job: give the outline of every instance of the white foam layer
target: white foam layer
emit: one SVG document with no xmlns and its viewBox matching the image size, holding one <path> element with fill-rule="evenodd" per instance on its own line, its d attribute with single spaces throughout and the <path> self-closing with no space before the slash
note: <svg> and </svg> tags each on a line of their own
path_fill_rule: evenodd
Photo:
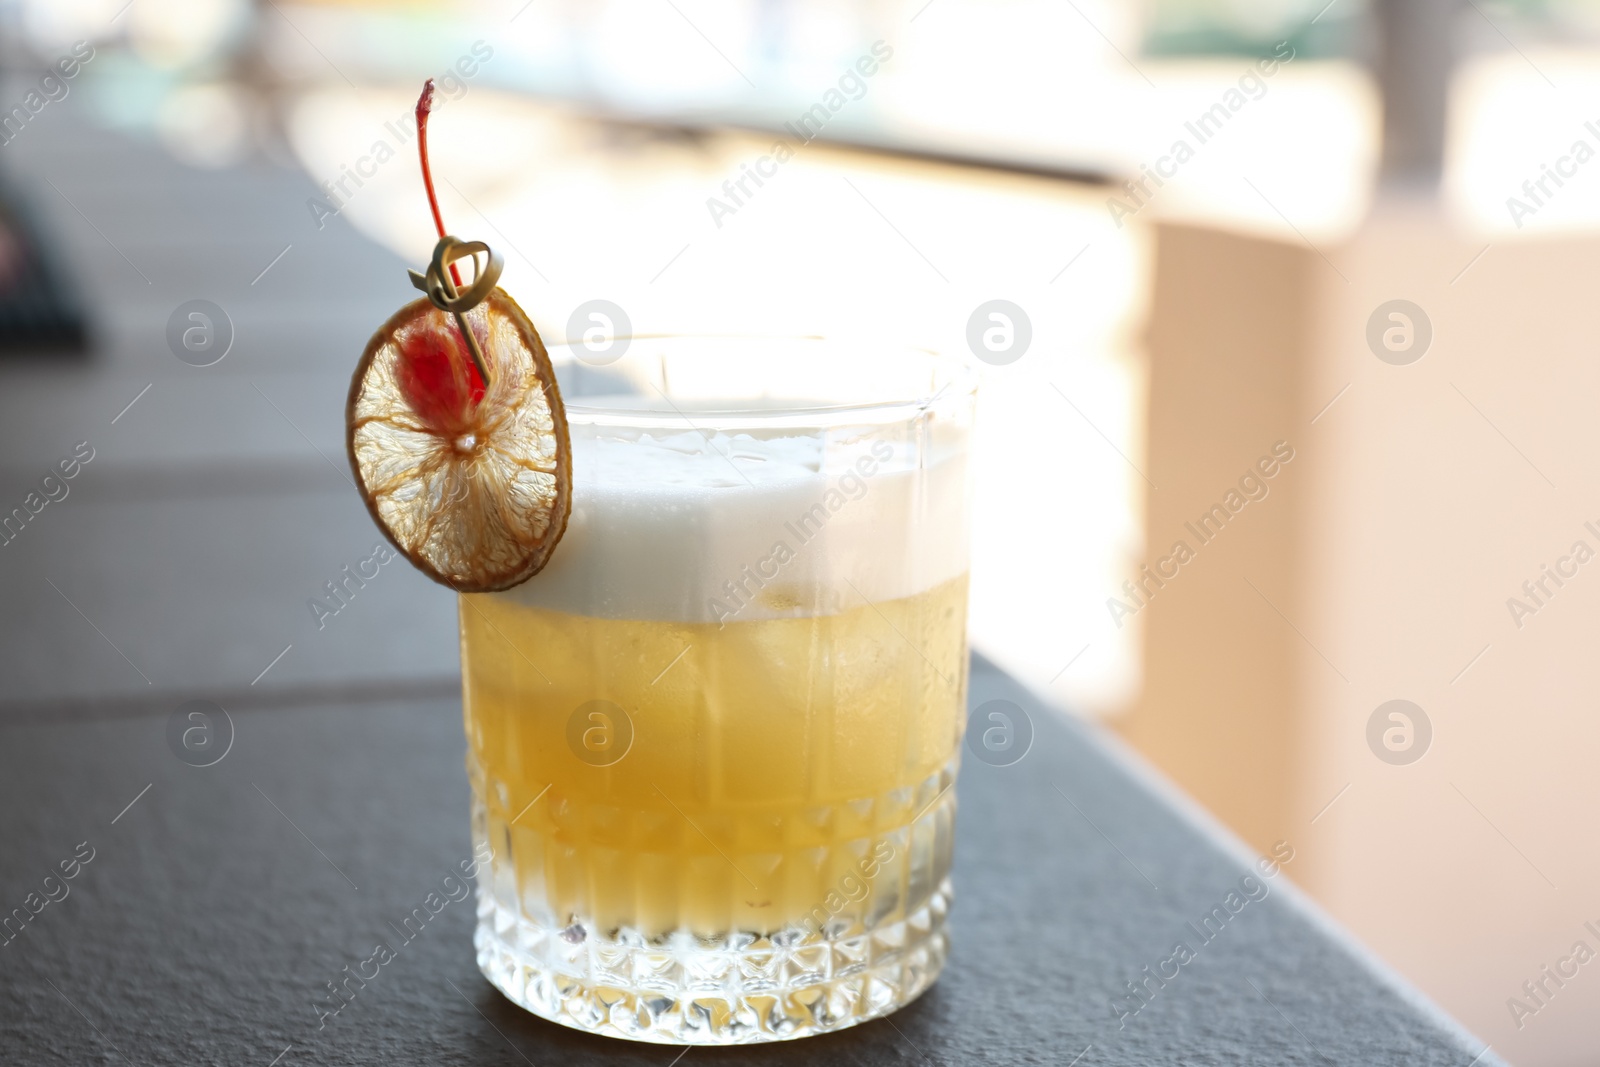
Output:
<svg viewBox="0 0 1600 1067">
<path fill-rule="evenodd" d="M 815 435 L 757 437 L 693 432 L 624 439 L 613 429 L 573 426 L 573 511 L 565 534 L 542 573 L 503 595 L 534 606 L 590 616 L 705 622 L 819 615 L 922 592 L 967 571 L 965 460 L 959 442 L 863 440 L 838 445 Z"/>
</svg>

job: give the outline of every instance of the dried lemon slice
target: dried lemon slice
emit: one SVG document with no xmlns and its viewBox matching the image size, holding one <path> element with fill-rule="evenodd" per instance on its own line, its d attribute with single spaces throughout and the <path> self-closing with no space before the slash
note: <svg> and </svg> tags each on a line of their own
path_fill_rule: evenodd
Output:
<svg viewBox="0 0 1600 1067">
<path fill-rule="evenodd" d="M 460 592 L 499 591 L 520 584 L 542 569 L 565 530 L 571 506 L 570 446 L 564 410 L 549 357 L 534 327 L 514 301 L 498 287 L 464 317 L 485 359 L 491 377 L 487 387 L 476 369 L 456 319 L 422 298 L 399 310 L 371 339 L 354 374 L 347 407 L 347 446 L 363 499 L 389 540 L 422 572 Z"/>
</svg>

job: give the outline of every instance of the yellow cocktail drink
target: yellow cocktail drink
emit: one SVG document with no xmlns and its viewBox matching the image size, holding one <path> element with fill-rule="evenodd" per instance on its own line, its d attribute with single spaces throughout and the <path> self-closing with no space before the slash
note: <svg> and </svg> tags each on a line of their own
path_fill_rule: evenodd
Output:
<svg viewBox="0 0 1600 1067">
<path fill-rule="evenodd" d="M 760 935 L 909 914 L 926 905 L 948 871 L 951 824 L 946 800 L 964 719 L 966 580 L 958 577 L 924 593 L 824 616 L 696 624 L 584 617 L 507 603 L 492 596 L 467 597 L 461 609 L 470 764 L 484 807 L 485 829 L 525 912 L 561 929 L 586 921 L 613 937 L 625 929 L 653 939 L 681 929 L 709 938 L 745 931 Z M 568 741 L 577 715 L 576 750 Z"/>
</svg>

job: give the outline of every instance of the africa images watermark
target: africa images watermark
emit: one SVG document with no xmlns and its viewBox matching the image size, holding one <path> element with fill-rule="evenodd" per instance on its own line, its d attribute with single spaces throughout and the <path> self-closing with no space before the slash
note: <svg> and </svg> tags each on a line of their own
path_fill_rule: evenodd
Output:
<svg viewBox="0 0 1600 1067">
<path fill-rule="evenodd" d="M 1226 124 L 1250 102 L 1262 99 L 1268 92 L 1267 80 L 1297 55 L 1296 50 L 1284 40 L 1276 45 L 1272 56 L 1259 59 L 1238 78 L 1236 86 L 1225 91 L 1220 99 L 1193 120 L 1184 122 L 1184 128 L 1195 140 L 1194 146 L 1183 136 L 1175 140 L 1167 153 L 1157 158 L 1153 164 L 1140 164 L 1140 177 L 1124 181 L 1123 187 L 1128 199 L 1114 196 L 1107 199 L 1107 208 L 1112 222 L 1120 229 L 1125 218 L 1133 216 L 1154 199 L 1158 189 L 1179 173 L 1180 168 L 1195 157 L 1197 147 L 1205 144 L 1222 131 Z M 1157 189 L 1149 188 L 1152 181 Z"/>
<path fill-rule="evenodd" d="M 765 555 L 752 564 L 742 566 L 736 578 L 724 581 L 721 590 L 726 600 L 715 597 L 708 598 L 708 609 L 720 627 L 734 618 L 759 597 L 766 585 L 779 577 L 783 567 L 795 559 L 800 549 L 818 536 L 830 519 L 849 504 L 863 498 L 869 490 L 868 480 L 878 473 L 880 464 L 890 461 L 894 457 L 893 448 L 887 441 L 877 440 L 869 446 L 870 455 L 861 455 L 824 493 L 820 500 L 783 525 L 786 536 L 778 537 Z"/>
<path fill-rule="evenodd" d="M 1507 997 L 1506 1006 L 1518 1030 L 1524 1029 L 1527 1020 L 1543 1010 L 1569 981 L 1577 977 L 1582 967 L 1596 957 L 1596 950 L 1580 937 L 1573 945 L 1569 953 L 1557 959 L 1554 965 L 1543 965 L 1535 978 L 1524 981 L 1521 988 L 1524 996 Z M 1600 940 L 1600 927 L 1591 921 L 1586 921 L 1583 927 Z"/>
<path fill-rule="evenodd" d="M 9 514 L 0 515 L 0 547 L 7 546 L 20 535 L 23 529 L 51 503 L 65 500 L 70 492 L 67 482 L 74 478 L 95 456 L 95 450 L 86 440 L 75 445 L 72 455 L 59 460 L 55 467 L 41 477 L 38 490 L 28 492 L 20 505 L 12 508 Z"/>
<path fill-rule="evenodd" d="M 59 877 L 53 872 L 43 877 L 41 884 L 42 891 L 29 891 L 21 905 L 0 918 L 0 947 L 5 946 L 24 932 L 49 904 L 63 902 L 71 892 L 68 883 L 80 873 L 83 868 L 95 858 L 96 850 L 86 841 L 76 845 L 73 856 L 58 863 Z"/>
<path fill-rule="evenodd" d="M 1568 553 L 1557 558 L 1553 564 L 1541 564 L 1538 576 L 1522 583 L 1523 597 L 1514 596 L 1507 598 L 1506 605 L 1516 629 L 1524 628 L 1526 617 L 1535 615 L 1572 579 L 1578 575 L 1580 567 L 1595 558 L 1596 552 L 1586 541 L 1580 538 L 1573 543 Z M 1600 527 L 1588 520 L 1584 525 L 1585 530 L 1600 541 Z"/>
<path fill-rule="evenodd" d="M 79 74 L 83 66 L 95 58 L 95 49 L 88 42 L 80 40 L 72 45 L 68 54 L 61 57 L 39 79 L 36 85 L 24 95 L 22 102 L 0 116 L 0 145 L 9 145 L 49 103 L 64 100 L 70 93 L 68 82 Z"/>
<path fill-rule="evenodd" d="M 784 128 L 794 135 L 803 147 L 820 135 L 824 126 L 851 101 L 860 101 L 868 91 L 868 81 L 894 53 L 894 49 L 881 39 L 871 45 L 870 54 L 864 54 L 837 79 L 836 87 L 828 89 L 819 100 L 794 120 L 784 123 Z M 758 158 L 753 164 L 740 163 L 740 176 L 723 181 L 722 190 L 726 200 L 713 196 L 705 201 L 711 219 L 718 229 L 722 228 L 724 218 L 735 214 L 755 194 L 748 184 L 753 181 L 757 190 L 764 185 L 764 180 L 777 176 L 779 166 L 795 156 L 798 149 L 781 140 L 774 143 L 770 152 Z"/>
<path fill-rule="evenodd" d="M 311 597 L 307 599 L 307 605 L 320 630 L 325 628 L 328 619 L 340 613 L 370 581 L 379 576 L 382 565 L 396 558 L 396 553 L 388 543 L 380 541 L 375 544 L 371 554 L 358 560 L 354 567 L 354 572 L 349 564 L 342 566 L 338 579 L 325 581 L 323 586 L 327 600 Z"/>
<path fill-rule="evenodd" d="M 1181 567 L 1197 557 L 1199 548 L 1209 543 L 1252 502 L 1266 499 L 1270 492 L 1270 482 L 1295 456 L 1294 449 L 1284 440 L 1273 444 L 1270 454 L 1262 456 L 1238 479 L 1237 488 L 1230 488 L 1218 503 L 1214 503 L 1194 521 L 1185 523 L 1185 529 L 1197 540 L 1196 548 L 1183 539 L 1174 542 L 1167 555 L 1150 564 L 1141 565 L 1139 581 L 1124 581 L 1122 590 L 1127 598 L 1109 597 L 1106 604 L 1111 619 L 1120 630 L 1126 618 L 1143 610 L 1166 583 L 1179 575 Z"/>
<path fill-rule="evenodd" d="M 1541 163 L 1541 174 L 1523 182 L 1520 190 L 1526 199 L 1515 196 L 1507 197 L 1506 204 L 1509 215 L 1516 228 L 1522 228 L 1526 219 L 1536 214 L 1565 185 L 1563 178 L 1571 179 L 1577 176 L 1579 167 L 1596 157 L 1596 148 L 1587 138 L 1579 137 L 1571 145 L 1568 153 L 1557 158 L 1553 169 L 1549 163 Z M 1584 129 L 1600 144 L 1600 126 L 1593 120 L 1584 123 Z"/>
<path fill-rule="evenodd" d="M 1273 845 L 1271 857 L 1260 857 L 1255 865 L 1261 876 L 1250 873 L 1243 874 L 1221 900 L 1200 918 L 1198 927 L 1193 921 L 1186 922 L 1187 930 L 1195 936 L 1192 946 L 1186 936 L 1176 941 L 1167 956 L 1150 965 L 1143 966 L 1138 978 L 1125 983 L 1127 991 L 1113 997 L 1110 1002 L 1111 1013 L 1119 1020 L 1119 1029 L 1125 1028 L 1128 1020 L 1150 1005 L 1160 991 L 1182 974 L 1182 969 L 1197 959 L 1200 950 L 1221 935 L 1233 918 L 1243 912 L 1249 904 L 1264 901 L 1271 891 L 1265 879 L 1274 878 L 1282 866 L 1291 862 L 1296 854 L 1291 844 L 1280 840 Z"/>
<path fill-rule="evenodd" d="M 453 871 L 444 875 L 440 883 L 440 891 L 430 891 L 421 903 L 402 919 L 400 926 L 388 923 L 397 936 L 393 942 L 386 940 L 375 945 L 373 953 L 356 964 L 353 970 L 349 964 L 343 966 L 340 981 L 326 980 L 328 993 L 322 1001 L 312 1001 L 312 1010 L 317 1014 L 319 1031 L 357 998 L 358 993 L 379 976 L 382 968 L 393 962 L 407 945 L 422 933 L 431 919 L 442 913 L 450 904 L 465 901 L 471 896 L 473 879 L 477 877 L 480 868 L 494 860 L 494 850 L 485 840 L 475 844 L 473 857 L 458 863 L 459 876 Z"/>
<path fill-rule="evenodd" d="M 853 868 L 844 873 L 835 887 L 827 892 L 819 903 L 810 910 L 802 921 L 808 935 L 836 933 L 849 926 L 840 927 L 833 921 L 852 904 L 860 904 L 870 895 L 873 882 L 884 866 L 893 861 L 896 855 L 894 847 L 886 840 L 879 840 L 870 853 L 857 860 Z"/>
<path fill-rule="evenodd" d="M 407 146 L 415 135 L 414 117 L 410 109 L 397 120 L 383 123 L 387 135 L 376 140 L 366 153 L 351 163 L 341 163 L 339 176 L 319 183 L 324 196 L 307 198 L 307 207 L 319 231 L 324 229 L 328 218 L 337 217 L 365 184 L 364 179 L 375 178 L 379 168 L 397 155 L 400 148 Z M 434 106 L 435 110 L 448 102 L 464 97 L 469 87 L 467 83 L 494 54 L 492 47 L 480 39 L 446 71 L 434 79 L 437 89 Z"/>
</svg>

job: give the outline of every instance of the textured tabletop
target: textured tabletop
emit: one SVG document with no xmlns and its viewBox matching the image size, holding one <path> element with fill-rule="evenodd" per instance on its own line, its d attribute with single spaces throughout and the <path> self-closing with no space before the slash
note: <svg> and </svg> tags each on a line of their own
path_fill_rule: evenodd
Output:
<svg viewBox="0 0 1600 1067">
<path fill-rule="evenodd" d="M 0 727 L 0 903 L 19 908 L 64 861 L 77 876 L 51 882 L 54 896 L 0 951 L 0 1063 L 65 1064 L 280 1064 L 670 1064 L 679 1051 L 588 1036 L 540 1020 L 509 1004 L 477 974 L 471 944 L 472 902 L 448 900 L 446 876 L 470 851 L 458 700 L 379 701 L 235 711 L 232 750 L 209 768 L 181 763 L 167 746 L 165 713 Z M 1006 677 L 978 663 L 973 679 L 974 704 L 1007 699 L 1027 713 L 1036 733 L 1030 752 L 1011 767 L 967 760 L 960 780 L 952 959 L 935 989 L 896 1015 L 843 1032 L 774 1047 L 688 1050 L 686 1061 L 854 1064 L 1471 1064 L 1483 1047 L 1379 971 L 1304 903 L 1289 883 L 1293 858 L 1273 876 L 1185 811 L 1090 728 L 1040 707 Z M 398 952 L 340 1013 L 324 1020 L 328 989 L 383 939 Z M 434 892 L 438 913 L 408 942 L 394 930 Z"/>
<path fill-rule="evenodd" d="M 610 1041 L 564 1030 L 513 1008 L 476 973 L 471 944 L 472 903 L 450 900 L 445 876 L 470 853 L 453 598 L 412 571 L 391 568 L 321 626 L 305 602 L 377 540 L 339 458 L 344 381 L 365 334 L 409 294 L 400 262 L 341 223 L 317 232 L 303 213 L 314 186 L 296 171 L 261 164 L 228 173 L 183 169 L 149 143 L 89 128 L 69 98 L 7 151 L 0 165 L 38 206 L 90 309 L 99 353 L 85 363 L 0 365 L 0 491 L 8 508 L 83 441 L 93 452 L 62 499 L 42 508 L 0 555 L 0 1064 L 260 1065 L 692 1063 L 944 1064 L 1468 1064 L 1495 1062 L 1478 1043 L 1374 964 L 1293 890 L 1293 840 L 1264 867 L 1095 729 L 1047 708 L 982 662 L 973 671 L 972 705 L 1007 699 L 1033 724 L 1033 747 L 1010 767 L 968 759 L 960 777 L 952 961 L 933 991 L 894 1016 L 845 1032 L 762 1049 L 675 1049 Z M 176 359 L 165 338 L 169 316 L 191 298 L 224 305 L 237 336 L 227 359 L 202 369 Z M 212 766 L 183 763 L 168 744 L 169 715 L 193 698 L 227 709 L 233 742 Z M 322 1025 L 329 988 L 430 897 L 442 906 L 349 1005 Z"/>
</svg>

